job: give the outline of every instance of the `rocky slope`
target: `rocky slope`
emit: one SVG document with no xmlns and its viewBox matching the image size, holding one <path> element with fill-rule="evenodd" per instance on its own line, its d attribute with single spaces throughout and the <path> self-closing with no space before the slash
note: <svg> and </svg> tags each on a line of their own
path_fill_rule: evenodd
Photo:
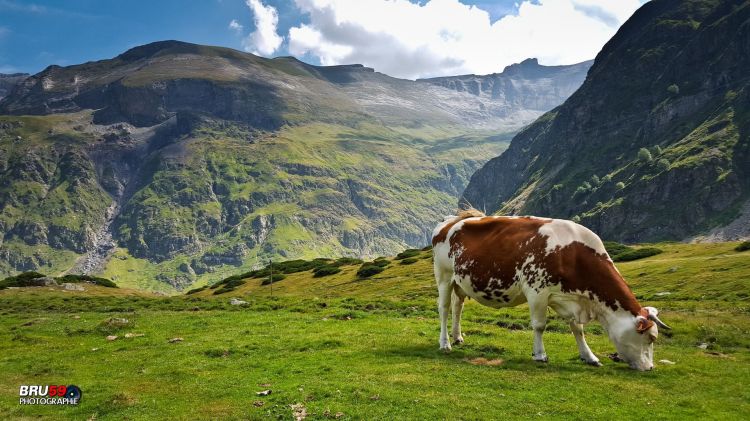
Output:
<svg viewBox="0 0 750 421">
<path fill-rule="evenodd" d="M 266 59 L 228 49 L 167 41 L 134 48 L 113 59 L 66 67 L 52 66 L 24 80 L 0 105 L 0 193 L 0 273 L 41 268 L 48 272 L 102 273 L 126 285 L 158 289 L 181 288 L 192 283 L 219 278 L 270 258 L 391 254 L 406 247 L 426 244 L 434 222 L 450 211 L 474 170 L 505 148 L 512 133 L 545 110 L 510 101 L 506 96 L 479 96 L 424 82 L 395 79 L 358 65 L 325 67 L 310 66 L 292 58 Z M 551 73 L 568 73 L 569 68 L 552 68 Z M 539 91 L 548 90 L 549 84 L 540 82 Z M 531 82 L 524 88 L 532 96 Z"/>
<path fill-rule="evenodd" d="M 4 74 L 0 73 L 0 99 L 6 96 L 11 92 L 13 88 L 30 75 L 23 73 Z"/>
<path fill-rule="evenodd" d="M 583 86 L 562 105 L 543 116 L 514 137 L 508 149 L 473 175 L 462 199 L 492 212 L 543 215 L 572 218 L 598 231 L 604 238 L 625 241 L 680 240 L 703 234 L 717 233 L 716 229 L 743 218 L 743 207 L 750 195 L 750 3 L 745 1 L 677 0 L 653 0 L 637 11 L 598 54 Z M 722 239 L 740 238 L 750 235 L 748 226 L 743 229 L 720 230 Z"/>
<path fill-rule="evenodd" d="M 593 61 L 588 61 L 577 64 L 564 66 L 545 66 L 539 65 L 537 59 L 527 59 L 520 63 L 506 67 L 503 72 L 487 75 L 469 75 L 433 78 L 420 80 L 460 92 L 465 92 L 492 101 L 493 108 L 486 110 L 491 114 L 499 116 L 507 116 L 522 110 L 542 113 L 559 105 L 581 86 Z"/>
</svg>

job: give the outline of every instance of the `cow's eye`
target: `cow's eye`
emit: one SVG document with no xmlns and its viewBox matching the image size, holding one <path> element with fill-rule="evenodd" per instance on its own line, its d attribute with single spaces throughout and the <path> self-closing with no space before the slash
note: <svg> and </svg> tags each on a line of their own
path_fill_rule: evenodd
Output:
<svg viewBox="0 0 750 421">
<path fill-rule="evenodd" d="M 649 335 L 649 343 L 654 343 L 657 338 L 657 337 L 653 335 Z"/>
</svg>

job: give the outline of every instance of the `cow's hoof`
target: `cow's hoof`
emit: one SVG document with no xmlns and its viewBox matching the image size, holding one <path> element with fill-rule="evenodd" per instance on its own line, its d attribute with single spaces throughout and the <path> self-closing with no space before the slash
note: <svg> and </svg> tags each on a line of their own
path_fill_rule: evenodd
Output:
<svg viewBox="0 0 750 421">
<path fill-rule="evenodd" d="M 464 343 L 464 339 L 461 337 L 454 339 L 453 344 L 454 345 L 460 345 Z"/>
<path fill-rule="evenodd" d="M 447 353 L 451 352 L 452 349 L 450 345 L 448 345 L 440 347 L 440 351 Z"/>
<path fill-rule="evenodd" d="M 549 360 L 547 356 L 545 354 L 544 356 L 536 357 L 538 356 L 533 356 L 533 360 L 540 363 L 548 363 Z"/>
<path fill-rule="evenodd" d="M 582 360 L 588 365 L 590 365 L 596 367 L 601 367 L 602 365 L 602 363 L 601 362 L 597 360 L 590 361 Z"/>
</svg>

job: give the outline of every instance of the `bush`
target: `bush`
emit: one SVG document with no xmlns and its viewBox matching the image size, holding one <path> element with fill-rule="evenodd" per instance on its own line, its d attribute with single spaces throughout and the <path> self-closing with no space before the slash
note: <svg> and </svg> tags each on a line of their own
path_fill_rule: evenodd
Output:
<svg viewBox="0 0 750 421">
<path fill-rule="evenodd" d="M 662 149 L 659 145 L 657 145 L 653 147 L 653 155 L 657 156 L 662 154 L 663 150 Z"/>
<path fill-rule="evenodd" d="M 364 263 L 361 259 L 348 257 L 343 257 L 336 260 L 333 265 L 337 266 L 341 266 L 356 265 Z"/>
<path fill-rule="evenodd" d="M 625 184 L 622 182 L 617 182 L 615 186 L 617 190 L 623 190 L 625 188 Z"/>
<path fill-rule="evenodd" d="M 663 159 L 658 160 L 657 163 L 657 169 L 662 172 L 664 171 L 668 171 L 670 167 L 670 162 L 666 159 L 661 158 Z"/>
<path fill-rule="evenodd" d="M 400 261 L 402 265 L 407 265 L 412 264 L 418 261 L 419 259 L 415 257 L 409 257 L 411 258 L 406 258 Z"/>
<path fill-rule="evenodd" d="M 204 290 L 208 288 L 208 286 L 203 286 L 201 287 L 195 288 L 188 291 L 185 293 L 188 295 L 194 294 Z"/>
<path fill-rule="evenodd" d="M 636 260 L 652 256 L 659 254 L 663 252 L 661 249 L 649 247 L 644 248 L 636 249 L 622 253 L 614 257 L 613 260 L 619 262 L 623 262 Z"/>
<path fill-rule="evenodd" d="M 389 264 L 391 262 L 385 258 L 380 257 L 371 262 L 365 264 L 368 264 L 378 266 L 383 268 Z"/>
<path fill-rule="evenodd" d="M 675 84 L 673 84 L 667 87 L 667 92 L 671 94 L 672 95 L 678 95 L 680 91 L 679 88 L 679 86 Z"/>
<path fill-rule="evenodd" d="M 628 252 L 634 250 L 633 248 L 623 244 L 617 242 L 611 241 L 604 241 L 603 244 L 606 250 L 610 256 L 614 261 L 614 257 L 623 253 Z"/>
<path fill-rule="evenodd" d="M 434 248 L 433 247 L 432 245 L 429 245 L 424 247 L 420 250 L 423 251 L 430 251 Z"/>
<path fill-rule="evenodd" d="M 37 272 L 32 271 L 28 271 L 15 276 L 8 277 L 0 281 L 0 289 L 4 289 L 10 287 L 22 287 L 34 285 L 32 280 L 44 277 L 46 276 L 42 274 Z"/>
<path fill-rule="evenodd" d="M 750 241 L 744 241 L 735 247 L 734 250 L 740 252 L 750 250 Z"/>
<path fill-rule="evenodd" d="M 599 177 L 595 174 L 591 176 L 591 184 L 595 186 L 599 186 L 601 183 L 601 181 Z"/>
<path fill-rule="evenodd" d="M 69 274 L 61 277 L 55 278 L 58 282 L 63 283 L 77 283 L 86 282 L 91 283 L 102 286 L 112 288 L 118 288 L 118 286 L 112 281 L 108 279 L 104 278 L 86 275 L 73 275 Z"/>
<path fill-rule="evenodd" d="M 332 275 L 341 272 L 341 270 L 339 267 L 335 266 L 325 265 L 327 266 L 321 266 L 313 270 L 313 277 L 322 277 Z"/>
<path fill-rule="evenodd" d="M 420 250 L 416 249 L 407 249 L 400 253 L 395 257 L 395 260 L 399 260 L 416 256 L 420 254 Z"/>
<path fill-rule="evenodd" d="M 270 285 L 270 284 L 278 282 L 286 278 L 286 276 L 282 274 L 274 273 L 269 279 L 268 277 L 260 284 L 263 285 Z"/>
<path fill-rule="evenodd" d="M 367 278 L 382 272 L 385 271 L 383 267 L 372 264 L 363 264 L 357 272 L 357 276 L 360 278 Z"/>
<path fill-rule="evenodd" d="M 651 152 L 649 150 L 645 148 L 641 148 L 639 151 L 637 156 L 639 161 L 646 162 L 651 162 L 653 159 Z"/>
</svg>

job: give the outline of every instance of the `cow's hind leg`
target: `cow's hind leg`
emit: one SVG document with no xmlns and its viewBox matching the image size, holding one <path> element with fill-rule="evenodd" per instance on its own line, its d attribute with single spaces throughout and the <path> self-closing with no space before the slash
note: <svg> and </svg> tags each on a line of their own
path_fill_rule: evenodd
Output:
<svg viewBox="0 0 750 421">
<path fill-rule="evenodd" d="M 452 339 L 454 344 L 460 344 L 464 342 L 461 329 L 461 318 L 464 302 L 466 296 L 459 286 L 454 283 L 453 285 L 452 300 Z"/>
<path fill-rule="evenodd" d="M 540 362 L 548 362 L 548 358 L 545 351 L 542 337 L 546 327 L 548 299 L 545 294 L 534 294 L 532 295 L 527 295 L 527 300 L 529 305 L 531 317 L 531 324 L 534 336 L 533 341 L 533 351 L 532 356 L 533 360 Z"/>
<path fill-rule="evenodd" d="M 448 336 L 447 324 L 451 301 L 451 296 L 453 285 L 450 275 L 436 271 L 437 284 L 439 296 L 437 301 L 441 327 L 439 343 L 440 343 L 440 349 L 444 351 L 451 351 L 451 345 Z"/>
<path fill-rule="evenodd" d="M 598 367 L 602 365 L 597 357 L 593 353 L 590 349 L 585 340 L 583 329 L 583 325 L 578 323 L 574 320 L 570 320 L 570 326 L 576 341 L 579 351 L 580 358 L 588 364 Z"/>
</svg>

